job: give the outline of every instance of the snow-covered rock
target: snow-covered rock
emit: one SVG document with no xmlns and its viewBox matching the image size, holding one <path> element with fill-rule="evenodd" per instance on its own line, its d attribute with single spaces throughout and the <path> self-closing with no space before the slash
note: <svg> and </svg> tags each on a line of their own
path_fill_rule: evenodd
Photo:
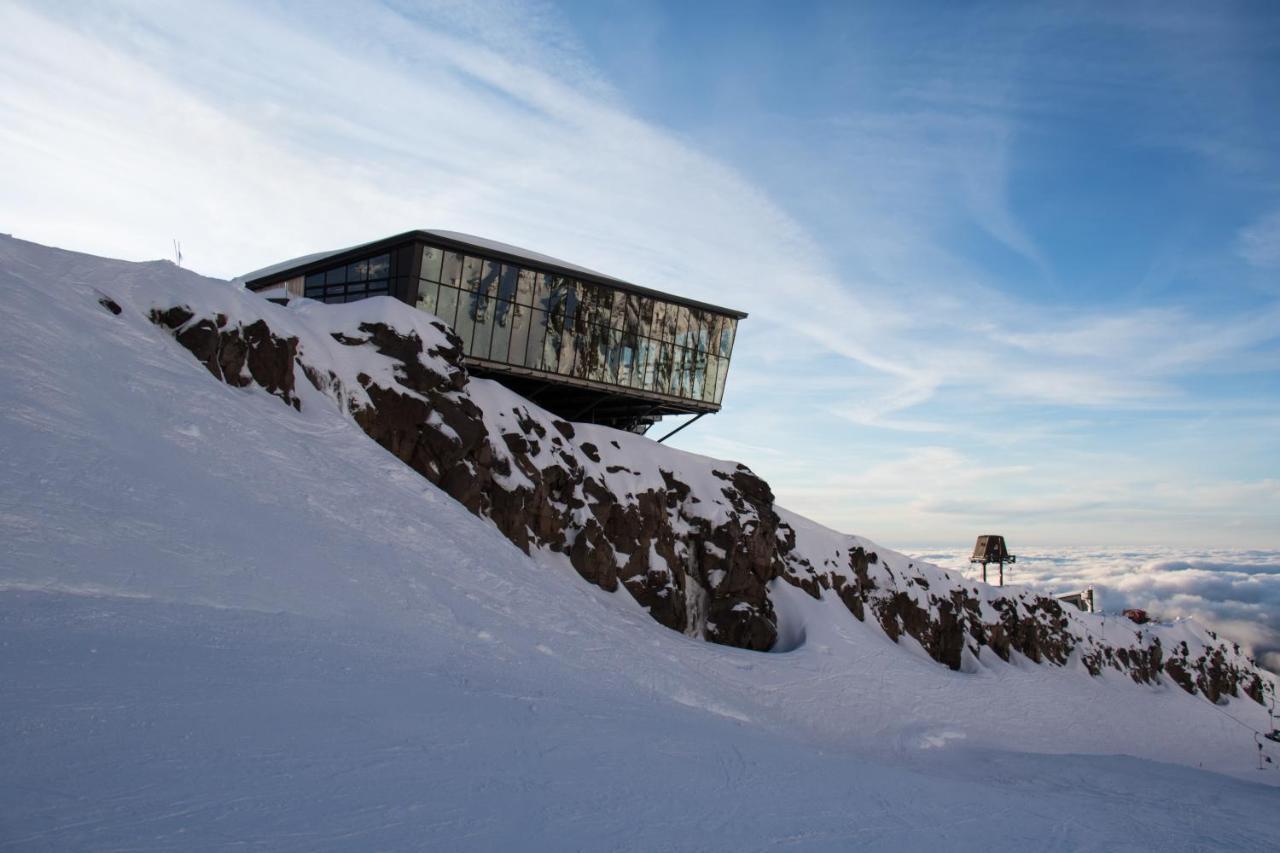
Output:
<svg viewBox="0 0 1280 853">
<path fill-rule="evenodd" d="M 1242 694 L 1261 704 L 1269 682 L 1235 645 L 1192 627 L 1106 625 L 1105 617 L 1083 613 L 1035 591 L 976 583 L 778 510 L 769 486 L 742 464 L 694 456 L 618 430 L 562 421 L 491 380 L 470 380 L 462 364 L 461 343 L 441 321 L 387 297 L 336 307 L 298 299 L 285 309 L 242 291 L 208 291 L 181 298 L 156 293 L 148 315 L 195 355 L 215 377 L 238 387 L 254 384 L 298 408 L 297 385 L 306 382 L 353 417 L 369 436 L 476 514 L 488 519 L 517 547 L 547 562 L 565 558 L 584 579 L 612 592 L 621 585 L 653 618 L 670 628 L 715 642 L 760 651 L 774 648 L 780 628 L 769 584 L 780 579 L 819 600 L 835 598 L 859 621 L 870 619 L 892 640 L 910 636 L 933 658 L 955 670 L 972 669 L 985 652 L 1008 661 L 1014 652 L 1043 665 L 1083 667 L 1095 675 L 1110 667 L 1144 684 L 1167 679 L 1212 701 Z M 794 635 L 804 626 L 783 626 Z"/>
</svg>

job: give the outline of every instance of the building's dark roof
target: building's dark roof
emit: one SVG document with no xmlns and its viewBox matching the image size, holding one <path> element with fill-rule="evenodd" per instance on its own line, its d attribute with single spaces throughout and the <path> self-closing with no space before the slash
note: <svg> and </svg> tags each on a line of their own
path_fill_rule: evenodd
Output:
<svg viewBox="0 0 1280 853">
<path fill-rule="evenodd" d="M 313 254 L 280 263 L 237 277 L 251 290 L 257 291 L 299 275 L 320 270 L 342 261 L 351 260 L 413 240 L 419 240 L 456 251 L 472 252 L 501 260 L 657 298 L 742 319 L 748 316 L 745 312 L 714 305 L 643 287 L 535 252 L 488 239 L 446 230 L 416 230 L 343 249 Z"/>
</svg>

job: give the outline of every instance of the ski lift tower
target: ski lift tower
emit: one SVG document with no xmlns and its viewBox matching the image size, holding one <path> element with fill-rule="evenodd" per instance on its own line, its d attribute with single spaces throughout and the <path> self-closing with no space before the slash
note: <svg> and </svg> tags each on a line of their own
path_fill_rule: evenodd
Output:
<svg viewBox="0 0 1280 853">
<path fill-rule="evenodd" d="M 1003 567 L 1006 562 L 1011 563 L 1016 562 L 1016 556 L 1009 554 L 1003 536 L 990 534 L 978 536 L 970 563 L 980 563 L 982 567 L 982 582 L 987 583 L 987 563 L 996 563 L 999 567 L 999 585 L 1003 587 Z"/>
</svg>

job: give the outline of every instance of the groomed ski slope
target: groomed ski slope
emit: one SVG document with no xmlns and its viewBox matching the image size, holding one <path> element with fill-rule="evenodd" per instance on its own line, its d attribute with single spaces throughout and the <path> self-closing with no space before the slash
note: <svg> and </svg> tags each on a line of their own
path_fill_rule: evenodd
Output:
<svg viewBox="0 0 1280 853">
<path fill-rule="evenodd" d="M 792 651 L 766 655 L 707 644 L 661 628 L 626 597 L 586 585 L 570 568 L 538 564 L 373 443 L 328 400 L 305 386 L 301 414 L 262 392 L 223 386 L 145 315 L 155 299 L 196 288 L 229 287 L 160 262 L 138 265 L 79 256 L 0 237 L 0 724 L 0 849 L 433 849 L 660 850 L 1277 849 L 1280 828 L 1280 770 L 1257 771 L 1253 735 L 1267 715 L 1246 698 L 1219 708 L 1174 687 L 1139 687 L 1119 674 L 1093 678 L 1076 668 L 986 662 L 976 673 L 957 673 L 792 589 L 778 591 Z M 116 317 L 97 303 L 106 294 L 125 310 Z"/>
</svg>

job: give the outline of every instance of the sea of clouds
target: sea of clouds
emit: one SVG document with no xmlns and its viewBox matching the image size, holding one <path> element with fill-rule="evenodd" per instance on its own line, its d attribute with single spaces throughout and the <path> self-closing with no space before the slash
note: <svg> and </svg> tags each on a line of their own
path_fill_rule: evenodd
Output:
<svg viewBox="0 0 1280 853">
<path fill-rule="evenodd" d="M 1142 608 L 1160 619 L 1195 618 L 1248 651 L 1270 670 L 1280 672 L 1280 550 L 1193 550 L 1157 547 L 1099 547 L 1047 549 L 1017 552 L 1017 563 L 1006 567 L 1005 583 L 1029 586 L 1050 593 L 1072 592 L 1093 586 L 1098 609 L 1113 613 L 1131 607 Z M 911 549 L 912 555 L 972 578 L 980 578 L 981 569 L 968 563 L 971 547 Z M 995 568 L 989 569 L 989 580 L 995 583 Z"/>
</svg>

